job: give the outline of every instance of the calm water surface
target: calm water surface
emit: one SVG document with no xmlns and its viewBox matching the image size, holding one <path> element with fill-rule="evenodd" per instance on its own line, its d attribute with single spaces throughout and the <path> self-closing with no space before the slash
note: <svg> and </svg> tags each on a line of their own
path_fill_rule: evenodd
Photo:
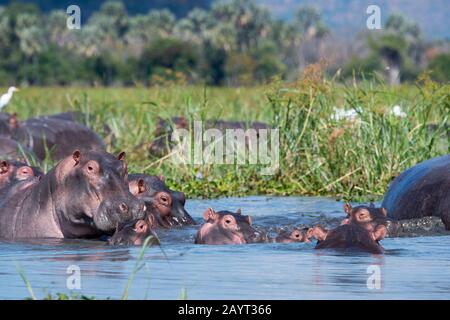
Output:
<svg viewBox="0 0 450 320">
<path fill-rule="evenodd" d="M 159 232 L 163 246 L 149 248 L 145 254 L 145 266 L 137 273 L 130 290 L 130 299 L 177 299 L 184 289 L 189 299 L 387 299 L 395 298 L 408 299 L 450 299 L 450 236 L 433 236 L 410 238 L 389 238 L 382 241 L 387 253 L 381 256 L 354 252 L 316 251 L 313 244 L 257 244 L 237 246 L 204 246 L 192 244 L 196 229 L 192 228 Z M 30 296 L 17 270 L 18 265 L 23 269 L 37 297 L 41 298 L 48 293 L 68 293 L 73 292 L 99 298 L 121 298 L 141 248 L 127 247 L 110 247 L 96 241 L 52 241 L 19 243 L 0 242 L 0 299 L 22 299 Z M 336 225 L 343 217 L 342 204 L 331 199 L 308 197 L 271 198 L 265 197 L 249 197 L 211 200 L 189 200 L 186 207 L 199 222 L 205 208 L 212 207 L 217 210 L 242 208 L 244 214 L 252 215 L 254 224 L 270 230 L 319 222 L 329 226 Z M 77 265 L 81 271 L 81 290 L 67 290 L 67 267 Z M 371 275 L 370 270 L 379 270 L 381 285 L 379 289 L 369 289 L 367 282 Z"/>
</svg>

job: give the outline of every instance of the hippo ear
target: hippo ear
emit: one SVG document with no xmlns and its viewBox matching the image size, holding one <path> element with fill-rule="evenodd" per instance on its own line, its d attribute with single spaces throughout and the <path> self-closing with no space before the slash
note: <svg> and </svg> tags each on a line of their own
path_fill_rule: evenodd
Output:
<svg viewBox="0 0 450 320">
<path fill-rule="evenodd" d="M 380 210 L 383 215 L 386 216 L 387 216 L 387 211 L 383 206 Z"/>
<path fill-rule="evenodd" d="M 250 216 L 246 216 L 245 219 L 248 223 L 250 225 L 252 225 L 252 218 Z"/>
<path fill-rule="evenodd" d="M 139 179 L 137 183 L 138 189 L 138 193 L 140 194 L 145 192 L 146 191 L 146 187 L 145 182 L 143 179 Z"/>
<path fill-rule="evenodd" d="M 18 127 L 18 123 L 17 114 L 15 113 L 13 113 L 9 119 L 9 127 L 12 129 L 16 129 Z"/>
<path fill-rule="evenodd" d="M 238 208 L 236 212 L 236 214 L 241 215 L 242 213 L 242 212 L 241 208 Z"/>
<path fill-rule="evenodd" d="M 120 153 L 117 158 L 118 160 L 123 161 L 125 159 L 126 155 L 127 154 L 123 151 L 121 152 Z"/>
<path fill-rule="evenodd" d="M 0 164 L 0 174 L 4 174 L 8 172 L 9 170 L 10 165 L 8 161 L 1 161 Z"/>
<path fill-rule="evenodd" d="M 75 150 L 77 151 L 74 151 L 72 155 L 73 159 L 75 162 L 75 166 L 79 164 L 81 156 L 81 152 L 79 150 Z"/>
<path fill-rule="evenodd" d="M 159 174 L 159 179 L 163 182 L 165 182 L 165 177 L 162 173 L 160 176 Z"/>
<path fill-rule="evenodd" d="M 352 207 L 350 203 L 345 203 L 344 206 L 344 212 L 348 214 L 349 215 L 350 215 L 352 211 Z"/>
<path fill-rule="evenodd" d="M 146 187 L 145 182 L 143 179 L 139 179 L 138 181 L 134 180 L 129 182 L 129 189 L 131 193 L 135 196 L 136 196 L 145 192 L 146 191 Z"/>
<path fill-rule="evenodd" d="M 215 211 L 211 208 L 209 208 L 204 212 L 203 216 L 205 221 L 211 220 L 215 220 L 217 219 L 217 215 Z"/>
</svg>

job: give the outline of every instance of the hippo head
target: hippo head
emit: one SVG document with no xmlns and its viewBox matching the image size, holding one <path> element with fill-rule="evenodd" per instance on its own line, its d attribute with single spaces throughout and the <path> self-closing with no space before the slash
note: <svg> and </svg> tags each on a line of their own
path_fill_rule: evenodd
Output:
<svg viewBox="0 0 450 320">
<path fill-rule="evenodd" d="M 205 222 L 200 228 L 197 233 L 195 243 L 198 244 L 241 244 L 261 242 L 267 240 L 266 235 L 262 234 L 253 228 L 251 218 L 248 216 L 242 215 L 240 209 L 235 213 L 228 211 L 215 212 L 213 209 L 209 208 L 203 214 Z"/>
<path fill-rule="evenodd" d="M 0 188 L 8 184 L 8 183 L 12 183 L 26 180 L 32 178 L 38 177 L 38 178 L 42 176 L 42 172 L 38 168 L 29 166 L 24 163 L 16 161 L 0 161 Z"/>
<path fill-rule="evenodd" d="M 351 222 L 356 223 L 368 223 L 375 222 L 379 224 L 387 224 L 387 212 L 385 208 L 376 208 L 374 204 L 367 206 L 362 205 L 353 208 L 348 202 L 344 206 L 344 210 L 348 217 L 342 224 L 346 224 Z"/>
<path fill-rule="evenodd" d="M 196 224 L 185 208 L 185 203 L 186 199 L 184 193 L 169 189 L 165 183 L 163 177 L 149 176 L 141 174 L 130 175 L 129 187 L 132 194 L 146 203 L 147 207 L 155 216 L 158 225 L 165 227 L 170 227 L 174 225 L 181 225 Z"/>
<path fill-rule="evenodd" d="M 153 215 L 149 215 L 144 219 L 136 220 L 125 224 L 125 225 L 118 227 L 116 231 L 113 236 L 108 240 L 109 244 L 114 245 L 142 245 L 148 237 L 152 236 L 155 241 L 151 241 L 150 245 L 151 244 L 158 243 L 158 238 L 156 234 L 153 230 L 156 226 L 156 221 Z"/>
<path fill-rule="evenodd" d="M 289 231 L 284 231 L 280 232 L 278 236 L 275 238 L 275 242 L 280 243 L 284 243 L 305 242 L 310 242 L 308 238 L 306 230 L 303 230 L 295 228 L 293 230 Z"/>
<path fill-rule="evenodd" d="M 0 113 L 0 136 L 8 138 L 12 137 L 14 131 L 18 128 L 19 124 L 19 122 L 16 113 L 11 114 L 5 113 Z"/>
<path fill-rule="evenodd" d="M 128 187 L 128 180 L 127 165 L 124 159 L 126 153 L 122 153 L 117 157 L 103 151 L 88 151 L 83 154 L 79 151 L 74 151 L 72 155 L 59 162 L 52 174 L 55 178 L 54 182 L 58 191 L 58 203 L 54 204 L 68 222 L 68 226 L 63 225 L 70 236 L 81 236 L 94 235 L 99 232 L 106 233 L 114 231 L 118 225 L 134 220 L 144 218 L 145 203 L 131 194 Z"/>
</svg>

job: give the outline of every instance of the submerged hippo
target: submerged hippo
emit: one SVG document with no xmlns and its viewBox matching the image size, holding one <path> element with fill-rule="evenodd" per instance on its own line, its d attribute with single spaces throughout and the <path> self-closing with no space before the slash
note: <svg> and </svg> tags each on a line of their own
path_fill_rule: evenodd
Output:
<svg viewBox="0 0 450 320">
<path fill-rule="evenodd" d="M 325 249 L 329 248 L 338 249 L 354 249 L 376 254 L 380 254 L 385 251 L 379 242 L 386 236 L 386 225 L 387 221 L 385 209 L 365 206 L 360 206 L 353 208 L 347 203 L 343 208 L 348 215 L 348 219 L 344 220 L 342 225 L 330 230 L 325 229 L 319 225 L 308 230 L 308 238 L 315 237 L 318 241 L 315 249 Z"/>
<path fill-rule="evenodd" d="M 174 226 L 192 225 L 196 223 L 194 220 L 185 209 L 185 197 L 184 193 L 169 189 L 165 183 L 162 177 L 143 175 L 145 174 L 131 174 L 129 177 L 129 184 L 131 193 L 145 202 L 148 214 L 153 215 L 155 219 L 157 226 L 167 228 Z M 143 182 L 143 184 L 139 185 L 139 181 Z"/>
<path fill-rule="evenodd" d="M 278 235 L 274 240 L 275 242 L 280 243 L 284 243 L 305 242 L 310 242 L 310 241 L 307 234 L 307 229 L 305 230 L 294 228 L 293 230 L 287 231 L 281 231 Z"/>
<path fill-rule="evenodd" d="M 450 155 L 446 155 L 441 157 L 431 159 L 420 163 L 405 171 L 393 180 L 385 194 L 382 206 L 386 208 L 390 217 L 398 220 L 403 219 L 421 218 L 431 216 L 440 217 L 447 230 L 450 230 Z"/>
<path fill-rule="evenodd" d="M 114 234 L 108 241 L 109 244 L 114 245 L 126 245 L 130 246 L 135 245 L 143 245 L 145 241 L 148 237 L 152 237 L 151 242 L 150 240 L 149 245 L 160 243 L 157 236 L 153 229 L 157 226 L 156 220 L 153 215 L 148 215 L 143 219 L 137 220 L 127 223 L 123 226 L 119 226 Z"/>
<path fill-rule="evenodd" d="M 184 129 L 189 130 L 192 125 L 188 119 L 184 117 L 172 117 L 170 120 L 158 119 L 158 123 L 154 134 L 155 138 L 149 148 L 149 154 L 152 156 L 156 156 L 160 157 L 166 154 L 171 147 L 171 136 L 175 128 L 176 129 Z M 270 128 L 268 124 L 262 122 L 228 121 L 220 120 L 206 120 L 204 126 L 204 130 L 213 128 L 217 129 L 225 133 L 227 129 L 253 129 L 257 130 L 262 129 L 268 129 Z"/>
<path fill-rule="evenodd" d="M 205 211 L 203 215 L 205 222 L 198 231 L 195 240 L 195 244 L 208 244 L 212 245 L 229 244 L 243 244 L 263 242 L 267 242 L 267 236 L 253 228 L 251 218 L 248 216 L 242 215 L 240 209 L 235 213 L 228 211 L 222 211 L 216 212 L 210 208 Z"/>
<path fill-rule="evenodd" d="M 105 145 L 101 138 L 94 132 L 85 126 L 73 121 L 51 116 L 33 118 L 23 121 L 18 121 L 16 115 L 11 115 L 8 121 L 8 128 L 3 128 L 1 135 L 6 138 L 10 138 L 16 141 L 34 153 L 39 160 L 44 160 L 49 152 L 54 160 L 60 160 L 69 155 L 74 150 L 86 151 L 91 150 L 95 150 L 106 151 Z"/>
<path fill-rule="evenodd" d="M 41 177 L 42 173 L 39 168 L 35 167 L 31 167 L 24 163 L 16 161 L 10 161 L 4 160 L 0 162 L 0 192 L 2 192 L 1 197 L 4 195 L 5 191 L 4 189 L 21 181 L 36 177 Z"/>
<path fill-rule="evenodd" d="M 115 230 L 117 226 L 136 219 L 143 219 L 145 207 L 143 202 L 132 195 L 128 189 L 127 170 L 123 152 L 117 157 L 103 151 L 92 151 L 84 152 L 76 151 L 61 161 L 42 178 L 26 186 L 21 181 L 17 185 L 18 189 L 22 187 L 21 192 L 12 193 L 0 202 L 0 238 L 14 239 L 19 238 L 92 238 L 111 233 Z"/>
</svg>

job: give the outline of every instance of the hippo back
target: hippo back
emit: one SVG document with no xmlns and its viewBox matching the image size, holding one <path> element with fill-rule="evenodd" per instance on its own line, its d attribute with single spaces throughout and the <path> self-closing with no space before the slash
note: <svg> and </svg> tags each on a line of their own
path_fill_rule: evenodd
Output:
<svg viewBox="0 0 450 320">
<path fill-rule="evenodd" d="M 372 239 L 369 233 L 362 227 L 356 224 L 352 223 L 350 224 L 342 225 L 332 230 L 330 230 L 325 240 L 318 242 L 315 249 L 328 249 L 357 250 L 376 254 L 380 254 L 384 252 L 383 248 L 379 244 L 379 243 Z"/>
<path fill-rule="evenodd" d="M 40 159 L 44 159 L 46 154 L 46 150 L 51 151 L 52 155 L 55 160 L 59 160 L 69 155 L 75 150 L 87 151 L 92 150 L 97 150 L 102 151 L 106 149 L 105 145 L 101 138 L 93 131 L 86 127 L 73 121 L 64 120 L 48 117 L 46 118 L 32 118 L 21 123 L 20 127 L 16 130 L 15 134 L 18 140 L 26 144 L 36 155 Z"/>
<path fill-rule="evenodd" d="M 450 154 L 445 156 L 434 158 L 420 163 L 407 170 L 394 179 L 384 197 L 382 206 L 387 209 L 389 217 L 397 219 L 404 219 L 419 218 L 427 216 L 437 216 L 442 217 L 448 229 L 449 227 L 446 216 L 450 215 Z"/>
</svg>

